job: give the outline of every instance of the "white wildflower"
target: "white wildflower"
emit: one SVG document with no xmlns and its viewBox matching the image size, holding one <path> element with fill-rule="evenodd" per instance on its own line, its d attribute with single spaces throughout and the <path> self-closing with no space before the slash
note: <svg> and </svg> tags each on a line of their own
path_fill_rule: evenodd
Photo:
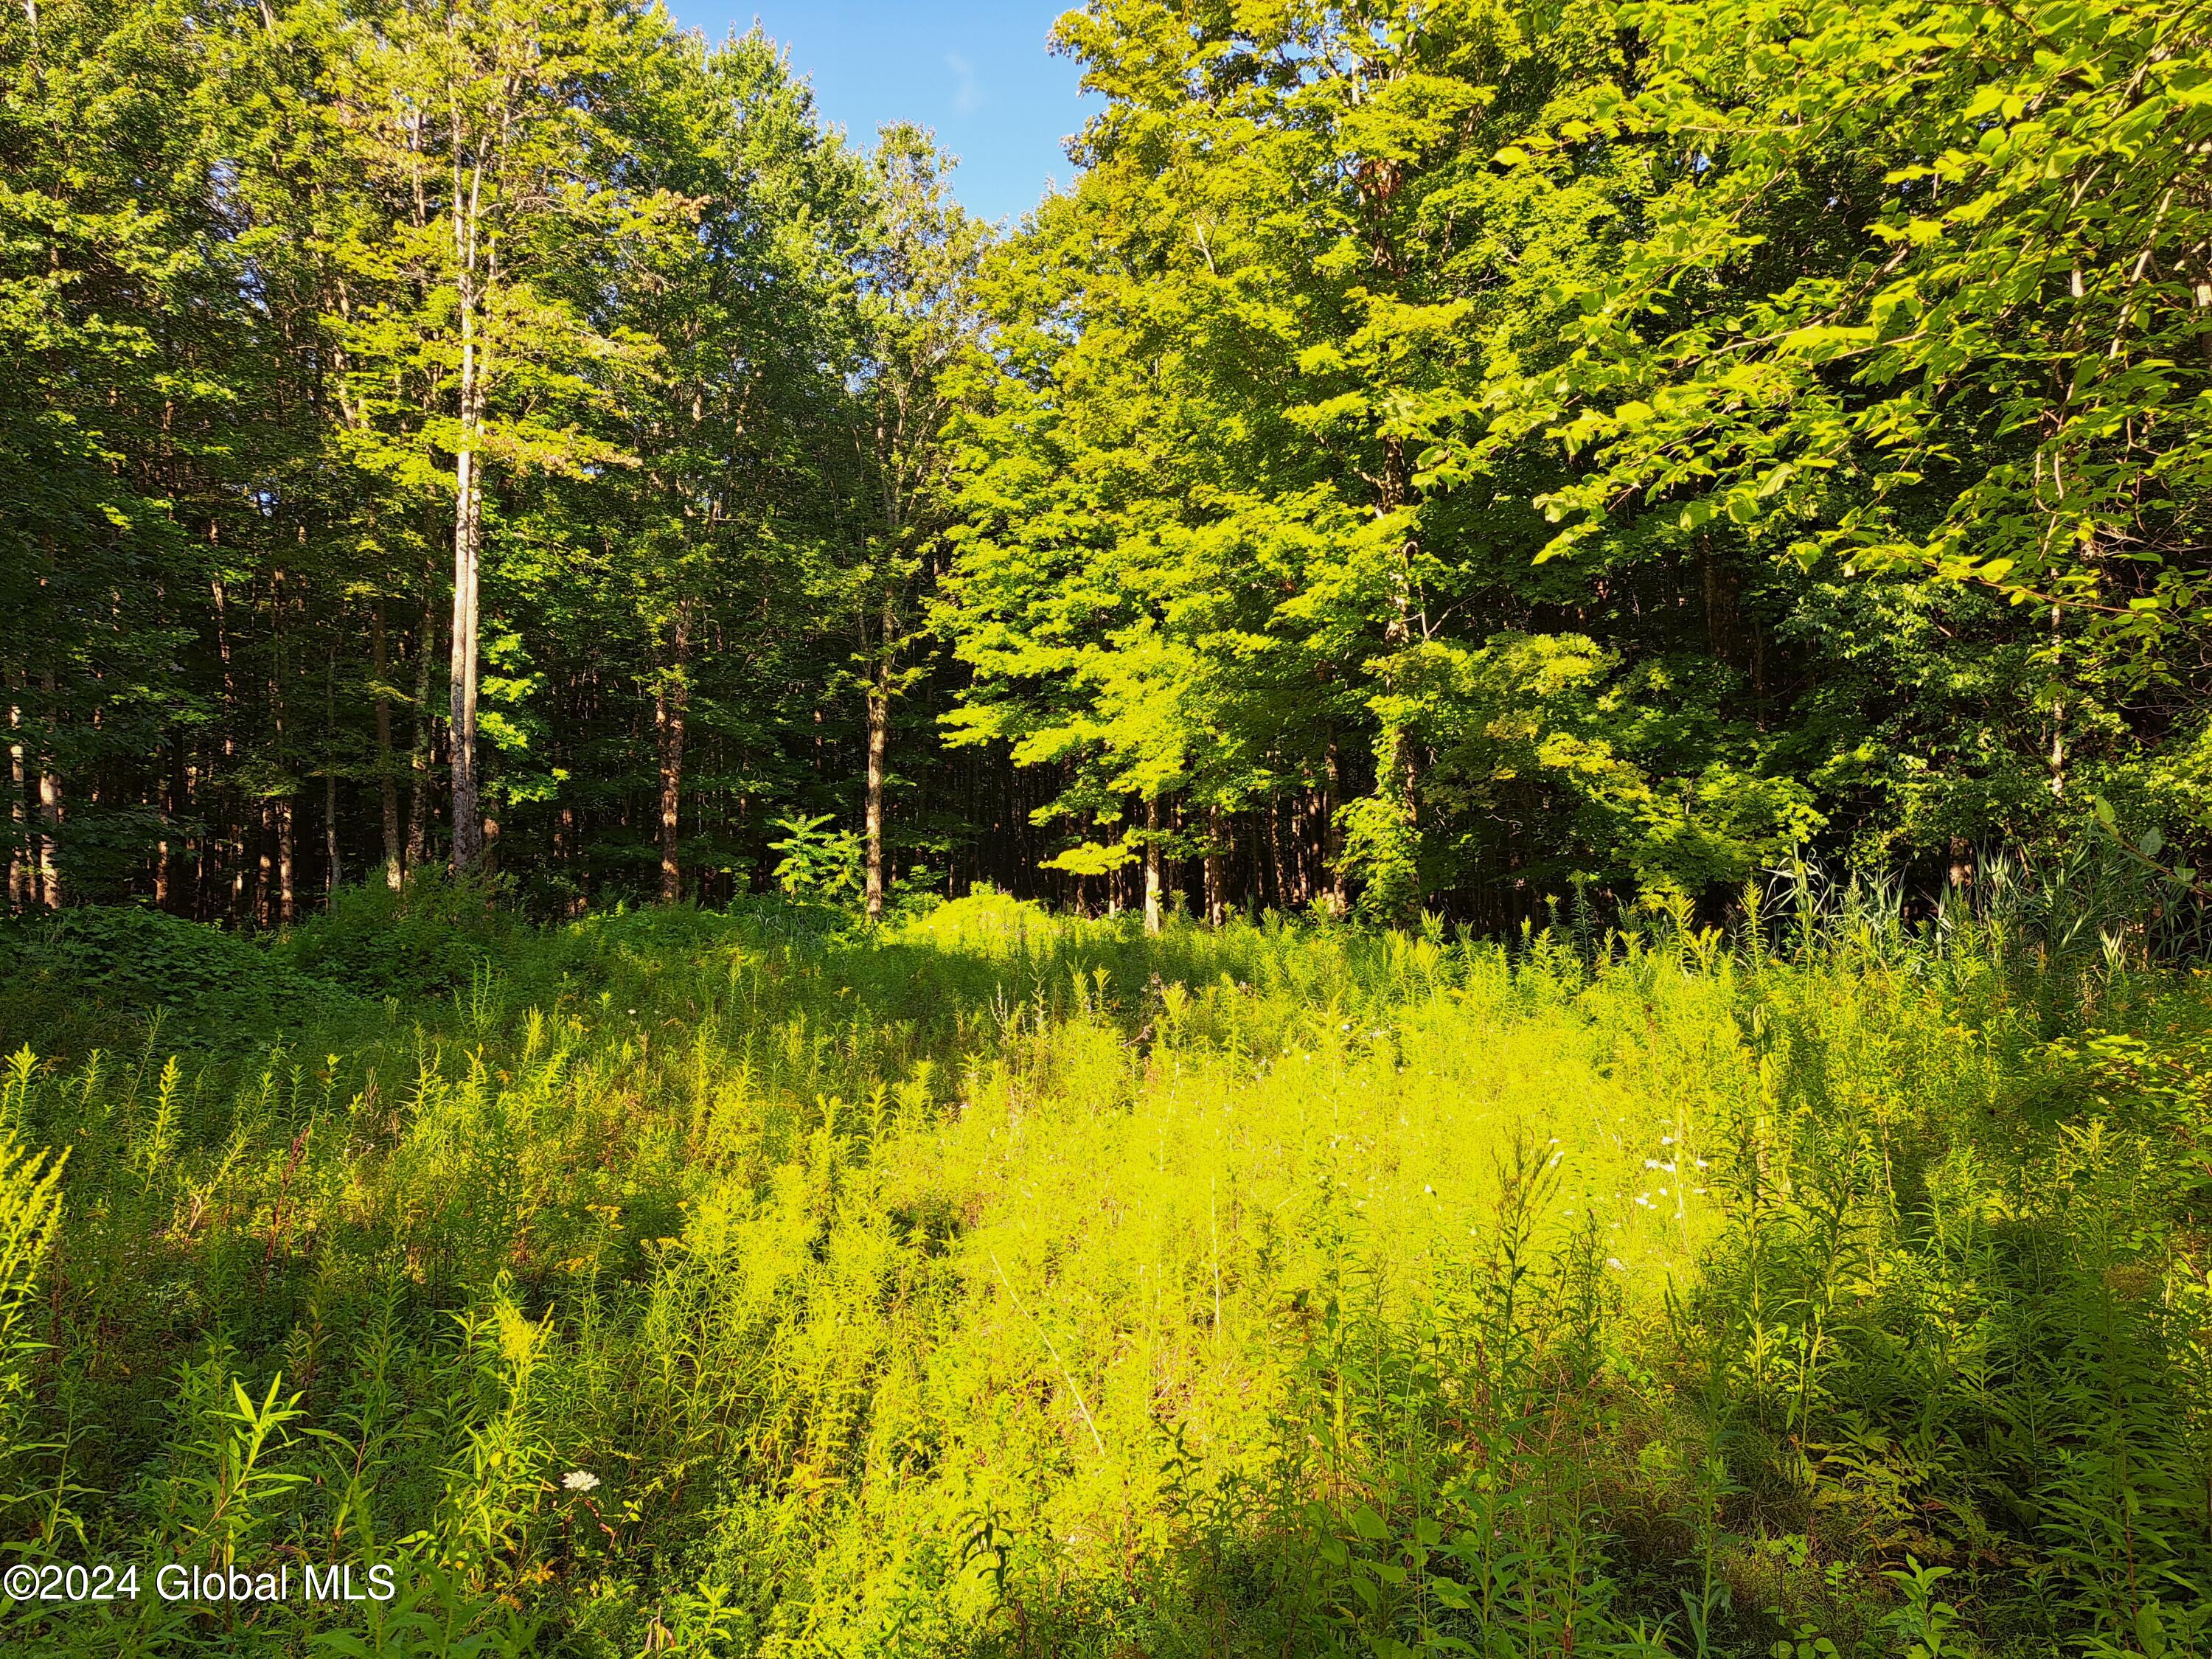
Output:
<svg viewBox="0 0 2212 1659">
<path fill-rule="evenodd" d="M 599 1487 L 601 1483 L 597 1475 L 580 1470 L 574 1470 L 563 1474 L 562 1484 L 564 1489 L 574 1492 L 588 1492 Z"/>
<path fill-rule="evenodd" d="M 1627 1271 L 1626 1264 L 1617 1257 L 1607 1257 L 1606 1264 L 1608 1268 L 1624 1273 Z"/>
</svg>

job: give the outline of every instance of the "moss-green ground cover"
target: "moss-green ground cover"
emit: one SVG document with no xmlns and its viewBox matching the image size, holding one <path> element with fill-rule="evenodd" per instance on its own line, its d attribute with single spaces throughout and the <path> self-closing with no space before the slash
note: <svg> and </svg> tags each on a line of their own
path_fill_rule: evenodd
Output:
<svg viewBox="0 0 2212 1659">
<path fill-rule="evenodd" d="M 536 931 L 446 897 L 359 896 L 263 952 L 266 978 L 156 916 L 19 938 L 0 964 L 0 1124 L 11 1139 L 0 1190 L 5 1537 L 24 1560 L 398 1565 L 396 1600 L 346 1608 L 0 1605 L 11 1651 L 928 1655 L 2199 1654 L 2212 1634 L 2212 1441 L 2206 1421 L 2212 999 L 2199 977 L 1867 926 L 1762 945 L 1662 925 L 1589 947 L 1278 925 L 1139 933 L 982 897 L 873 933 L 817 908 L 636 912 Z M 167 954 L 216 965 L 165 997 Z"/>
</svg>

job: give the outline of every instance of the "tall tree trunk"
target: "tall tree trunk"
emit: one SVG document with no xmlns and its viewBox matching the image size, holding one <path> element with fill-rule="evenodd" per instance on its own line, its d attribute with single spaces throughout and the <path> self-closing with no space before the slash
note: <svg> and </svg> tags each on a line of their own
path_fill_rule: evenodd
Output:
<svg viewBox="0 0 2212 1659">
<path fill-rule="evenodd" d="M 427 861 L 431 786 L 430 774 L 433 718 L 431 712 L 432 665 L 438 654 L 438 603 L 433 573 L 426 571 L 424 616 L 417 644 L 415 714 L 410 753 L 411 783 L 404 865 L 405 871 L 420 870 Z"/>
<path fill-rule="evenodd" d="M 1326 779 L 1319 830 L 1324 875 L 1327 878 L 1333 908 L 1340 915 L 1349 907 L 1346 872 L 1343 866 L 1343 836 L 1339 816 L 1342 800 L 1341 769 L 1336 744 L 1332 737 L 1325 755 Z"/>
<path fill-rule="evenodd" d="M 322 769 L 325 781 L 323 807 L 325 908 L 333 904 L 343 879 L 340 845 L 337 774 L 338 742 L 336 702 L 337 653 L 334 648 L 326 665 L 325 720 L 325 753 Z"/>
<path fill-rule="evenodd" d="M 452 867 L 458 875 L 478 865 L 484 852 L 477 747 L 477 691 L 482 532 L 482 461 L 479 440 L 484 403 L 483 352 L 489 343 L 478 341 L 477 223 L 474 210 L 460 211 L 458 198 L 453 224 L 459 277 L 457 295 L 460 342 L 459 406 L 460 429 L 456 459 L 456 495 L 449 746 L 453 803 Z"/>
<path fill-rule="evenodd" d="M 326 770 L 325 780 L 325 890 L 326 902 L 334 902 L 336 894 L 342 883 L 337 801 L 337 786 L 334 770 Z"/>
<path fill-rule="evenodd" d="M 50 910 L 59 910 L 64 902 L 60 854 L 61 830 L 64 815 L 61 780 L 55 766 L 52 743 L 43 745 L 40 757 L 39 787 L 41 823 L 38 850 L 39 880 L 43 904 Z M 51 732 L 58 722 L 54 678 L 50 671 L 44 676 L 43 687 L 47 708 L 46 727 Z"/>
<path fill-rule="evenodd" d="M 1224 815 L 1217 805 L 1207 808 L 1207 840 L 1204 862 L 1205 899 L 1209 926 L 1218 928 L 1224 923 L 1226 902 L 1223 857 L 1227 841 Z"/>
<path fill-rule="evenodd" d="M 264 799 L 260 810 L 260 831 L 257 853 L 257 876 L 252 903 L 253 919 L 256 926 L 265 928 L 274 922 L 271 843 L 273 836 L 273 803 Z"/>
<path fill-rule="evenodd" d="M 269 693 L 273 720 L 274 748 L 284 791 L 274 804 L 276 881 L 276 920 L 287 927 L 295 920 L 295 823 L 299 780 L 292 769 L 289 750 L 289 709 L 286 692 L 289 674 L 284 623 L 288 603 L 283 570 L 272 572 L 270 599 L 272 659 Z"/>
<path fill-rule="evenodd" d="M 1408 841 L 1418 834 L 1419 813 L 1417 756 L 1412 736 L 1402 721 L 1394 718 L 1385 728 L 1384 742 L 1377 751 L 1376 793 L 1393 805 Z M 1383 673 L 1384 687 L 1395 694 L 1400 684 L 1398 657 L 1412 646 L 1417 631 L 1425 638 L 1428 630 L 1425 614 L 1417 617 L 1413 572 L 1417 546 L 1411 534 L 1401 544 L 1393 580 L 1394 609 L 1383 636 L 1393 654 Z M 1378 513 L 1385 516 L 1407 507 L 1413 501 L 1412 468 L 1404 438 L 1393 436 L 1383 440 L 1384 459 Z M 1422 899 L 1417 858 L 1412 871 L 1412 908 L 1418 908 Z"/>
<path fill-rule="evenodd" d="M 660 900 L 673 904 L 682 896 L 682 884 L 678 854 L 681 787 L 689 688 L 687 670 L 691 612 L 688 600 L 678 605 L 673 627 L 672 669 L 662 676 L 656 694 L 655 713 L 659 763 Z"/>
<path fill-rule="evenodd" d="M 477 767 L 479 586 L 480 580 L 481 497 L 475 453 L 465 448 L 458 457 L 453 605 L 452 617 L 449 738 L 452 794 L 451 867 L 457 875 L 469 872 L 481 861 L 483 848 L 480 789 Z M 470 348 L 465 347 L 465 401 L 469 398 Z"/>
<path fill-rule="evenodd" d="M 870 919 L 881 919 L 885 902 L 884 810 L 890 710 L 889 642 L 867 689 L 867 763 L 865 809 L 866 852 L 866 908 Z"/>
<path fill-rule="evenodd" d="M 1154 795 L 1146 801 L 1146 836 L 1144 865 L 1144 930 L 1149 935 L 1158 935 L 1163 927 L 1161 830 L 1162 815 L 1159 799 Z"/>
<path fill-rule="evenodd" d="M 390 698 L 388 691 L 388 647 L 384 599 L 377 598 L 372 610 L 373 663 L 376 683 L 374 715 L 385 878 L 388 888 L 397 891 L 403 884 L 404 872 L 399 799 L 393 749 Z"/>
<path fill-rule="evenodd" d="M 2049 787 L 2054 799 L 2063 799 L 2067 755 L 2065 720 L 2067 707 L 2063 690 L 2054 693 L 2051 721 L 2051 741 L 2048 753 Z M 2054 604 L 2050 609 L 2050 629 L 2054 677 L 2063 675 L 2063 614 L 2061 607 Z"/>
<path fill-rule="evenodd" d="M 36 902 L 33 867 L 29 854 L 29 826 L 26 804 L 27 772 L 19 704 L 12 696 L 9 709 L 10 796 L 10 834 L 8 881 L 8 902 L 11 912 L 32 908 Z M 9 690 L 15 690 L 12 672 L 8 678 Z"/>
<path fill-rule="evenodd" d="M 227 587 L 219 574 L 210 580 L 222 678 L 223 719 L 220 721 L 222 761 L 210 768 L 222 796 L 218 807 L 227 837 L 210 823 L 209 840 L 213 843 L 213 875 L 202 884 L 212 903 L 221 876 L 227 868 L 231 878 L 226 915 L 234 926 L 240 919 L 245 891 L 244 868 L 246 805 L 235 788 L 236 729 L 240 714 L 227 615 Z M 211 522 L 208 530 L 210 550 L 219 545 L 219 527 Z"/>
<path fill-rule="evenodd" d="M 276 805 L 277 896 L 277 915 L 281 924 L 289 925 L 296 918 L 295 867 L 295 796 L 287 793 Z"/>
<path fill-rule="evenodd" d="M 1293 908 L 1290 896 L 1291 882 L 1285 862 L 1282 836 L 1282 820 L 1286 811 L 1294 810 L 1295 804 L 1271 799 L 1264 808 L 1268 874 L 1258 880 L 1261 907 L 1272 906 L 1280 911 Z M 1293 817 L 1293 836 L 1297 834 L 1296 821 Z"/>
<path fill-rule="evenodd" d="M 864 807 L 865 909 L 871 920 L 880 920 L 885 902 L 884 827 L 890 719 L 890 686 L 896 628 L 896 594 L 888 580 L 882 598 L 879 641 L 866 693 L 866 776 Z M 902 401 L 885 397 L 886 385 L 878 381 L 875 434 L 888 571 L 896 573 L 906 505 L 900 486 L 899 445 L 895 434 L 903 429 Z"/>
</svg>

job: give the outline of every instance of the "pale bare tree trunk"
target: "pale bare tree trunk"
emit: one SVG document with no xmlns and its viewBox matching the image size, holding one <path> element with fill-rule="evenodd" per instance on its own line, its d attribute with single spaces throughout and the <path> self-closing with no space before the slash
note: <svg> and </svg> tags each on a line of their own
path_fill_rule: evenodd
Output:
<svg viewBox="0 0 2212 1659">
<path fill-rule="evenodd" d="M 1406 726 L 1394 720 L 1386 728 L 1386 743 L 1377 756 L 1377 793 L 1395 797 L 1397 811 L 1409 836 L 1419 822 L 1416 748 Z M 1384 641 L 1395 653 L 1412 644 L 1417 631 L 1415 598 L 1411 576 L 1415 546 L 1411 538 L 1401 544 L 1394 578 L 1394 612 L 1384 630 Z M 1383 440 L 1384 461 L 1378 513 L 1385 516 L 1407 506 L 1412 498 L 1411 468 L 1403 438 L 1392 437 Z M 1425 896 L 1420 890 L 1417 865 L 1413 903 L 1417 909 Z M 1386 672 L 1385 685 L 1395 690 L 1398 674 L 1395 665 Z M 1419 619 L 1418 632 L 1425 638 L 1427 629 L 1425 615 Z"/>
<path fill-rule="evenodd" d="M 454 582 L 451 643 L 452 673 L 449 702 L 449 738 L 452 788 L 451 868 L 459 876 L 480 863 L 484 848 L 479 781 L 477 767 L 479 586 L 480 579 L 480 492 L 474 452 L 464 448 L 458 459 Z M 465 402 L 469 396 L 471 348 L 465 346 Z"/>
<path fill-rule="evenodd" d="M 687 664 L 690 620 L 689 602 L 678 605 L 673 626 L 673 670 L 662 677 L 656 696 L 656 726 L 659 742 L 659 785 L 660 897 L 663 902 L 674 903 L 681 897 L 682 887 L 678 853 L 681 785 L 688 702 Z"/>
<path fill-rule="evenodd" d="M 410 752 L 411 784 L 404 865 L 407 872 L 421 869 L 427 861 L 431 786 L 430 772 L 432 735 L 431 691 L 432 664 L 437 657 L 438 605 L 432 572 L 425 571 L 426 595 L 423 620 L 418 642 L 415 720 Z"/>
<path fill-rule="evenodd" d="M 8 889 L 9 909 L 18 911 L 33 908 L 37 902 L 33 867 L 28 854 L 30 831 L 25 797 L 27 779 L 21 728 L 21 708 L 12 698 L 9 708 L 11 836 L 9 848 Z"/>
<path fill-rule="evenodd" d="M 1218 928 L 1225 922 L 1225 888 L 1223 853 L 1225 842 L 1224 814 L 1217 805 L 1207 809 L 1207 841 L 1204 863 L 1204 877 L 1208 925 Z"/>
<path fill-rule="evenodd" d="M 159 795 L 162 831 L 157 842 L 155 872 L 155 908 L 166 911 L 170 908 L 173 886 L 172 851 L 169 827 L 175 820 L 179 805 L 174 782 L 176 741 L 173 727 L 167 745 L 170 756 Z"/>
<path fill-rule="evenodd" d="M 326 770 L 325 782 L 325 834 L 326 866 L 325 902 L 334 900 L 342 881 L 338 826 L 337 781 L 334 772 Z"/>
<path fill-rule="evenodd" d="M 1291 909 L 1292 878 L 1286 865 L 1282 838 L 1282 820 L 1285 808 L 1281 803 L 1271 802 L 1266 809 L 1265 823 L 1269 867 L 1272 872 L 1273 905 L 1279 909 Z M 1268 902 L 1266 884 L 1261 884 L 1261 904 L 1264 907 Z M 1297 819 L 1293 816 L 1292 830 L 1294 843 L 1298 832 Z M 1290 810 L 1295 812 L 1297 802 L 1292 801 Z"/>
<path fill-rule="evenodd" d="M 2049 786 L 2053 799 L 2063 799 L 2067 753 L 2065 739 L 2065 702 L 2063 694 L 2054 696 L 2051 718 L 2051 734 L 2048 757 Z M 2054 604 L 2050 611 L 2050 630 L 2055 672 L 2063 667 L 2062 609 Z"/>
<path fill-rule="evenodd" d="M 377 684 L 374 713 L 385 875 L 387 887 L 396 891 L 402 885 L 404 874 L 399 799 L 393 749 L 390 698 L 387 691 L 388 648 L 384 600 L 380 598 L 374 602 L 372 613 L 374 670 Z M 335 850 L 331 867 L 336 868 Z"/>
<path fill-rule="evenodd" d="M 1321 833 L 1323 873 L 1328 879 L 1333 908 L 1340 914 L 1348 908 L 1348 893 L 1343 864 L 1342 832 L 1338 813 L 1342 801 L 1340 767 L 1337 746 L 1332 738 L 1325 757 L 1327 782 L 1323 793 Z"/>
<path fill-rule="evenodd" d="M 480 265 L 482 160 L 467 191 L 460 189 L 461 157 L 457 149 L 453 160 L 456 187 L 453 216 L 460 349 L 458 394 L 460 432 L 456 458 L 456 500 L 449 738 L 453 794 L 452 867 L 458 875 L 479 864 L 484 853 L 477 747 L 478 647 L 482 537 L 481 427 L 484 410 L 487 341 L 479 341 Z"/>
<path fill-rule="evenodd" d="M 271 640 L 276 647 L 268 687 L 273 719 L 274 744 L 278 765 L 283 775 L 284 793 L 273 802 L 276 843 L 276 921 L 287 927 L 295 920 L 295 828 L 298 782 L 289 751 L 289 712 L 286 692 L 290 672 L 285 647 L 284 619 L 288 605 L 283 570 L 272 572 L 270 589 Z"/>
<path fill-rule="evenodd" d="M 64 902 L 59 850 L 64 811 L 62 786 L 49 744 L 40 753 L 39 781 L 41 825 L 38 851 L 39 880 L 43 904 L 50 910 L 59 910 Z M 43 688 L 48 710 L 47 722 L 50 732 L 55 724 L 54 678 L 50 670 L 44 677 Z"/>
<path fill-rule="evenodd" d="M 877 672 L 867 690 L 867 767 L 865 811 L 866 845 L 866 908 L 870 919 L 881 919 L 885 902 L 884 802 L 890 717 L 888 655 L 878 664 Z"/>
<path fill-rule="evenodd" d="M 257 872 L 252 908 L 256 925 L 265 928 L 274 923 L 271 845 L 274 806 L 264 799 L 260 808 L 261 829 L 258 854 Z"/>
<path fill-rule="evenodd" d="M 1146 838 L 1144 865 L 1144 931 L 1149 935 L 1158 935 L 1163 927 L 1161 830 L 1162 816 L 1159 799 L 1155 796 L 1146 801 Z"/>
<path fill-rule="evenodd" d="M 229 870 L 231 890 L 228 908 L 228 918 L 235 925 L 241 918 L 246 900 L 245 860 L 246 833 L 244 802 L 235 802 L 226 815 L 229 836 L 214 836 L 216 872 L 218 877 L 226 867 Z M 210 588 L 223 690 L 222 708 L 232 715 L 239 708 L 232 649 L 227 625 L 227 587 L 219 574 L 210 579 Z M 228 717 L 221 722 L 222 766 L 216 769 L 218 776 L 231 775 L 229 764 L 235 757 L 235 720 Z M 210 524 L 209 542 L 211 549 L 219 544 L 218 526 Z"/>
<path fill-rule="evenodd" d="M 276 864 L 278 888 L 278 921 L 287 926 L 295 920 L 295 798 L 286 794 L 276 805 L 277 851 Z"/>
</svg>

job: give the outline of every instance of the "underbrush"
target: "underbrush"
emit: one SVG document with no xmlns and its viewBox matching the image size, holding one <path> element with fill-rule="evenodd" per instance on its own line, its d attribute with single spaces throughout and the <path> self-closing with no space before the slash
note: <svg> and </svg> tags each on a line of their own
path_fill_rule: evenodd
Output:
<svg viewBox="0 0 2212 1659">
<path fill-rule="evenodd" d="M 823 907 L 647 910 L 534 930 L 452 895 L 357 895 L 267 950 L 204 934 L 183 951 L 215 977 L 246 950 L 283 992 L 258 1010 L 229 981 L 120 993 L 94 1048 L 55 988 L 124 981 L 40 945 L 0 981 L 0 1376 L 5 1539 L 27 1561 L 395 1565 L 396 1599 L 345 1607 L 0 1603 L 7 1638 L 23 1651 L 997 1655 L 2197 1655 L 2212 1640 L 2212 1369 L 2204 1248 L 2212 1199 L 2212 999 L 2197 976 L 2026 952 L 1973 932 L 1802 931 L 1786 951 L 1663 924 L 1597 942 L 1536 934 L 1516 945 L 1279 923 L 1142 933 L 981 896 L 875 932 Z"/>
</svg>

